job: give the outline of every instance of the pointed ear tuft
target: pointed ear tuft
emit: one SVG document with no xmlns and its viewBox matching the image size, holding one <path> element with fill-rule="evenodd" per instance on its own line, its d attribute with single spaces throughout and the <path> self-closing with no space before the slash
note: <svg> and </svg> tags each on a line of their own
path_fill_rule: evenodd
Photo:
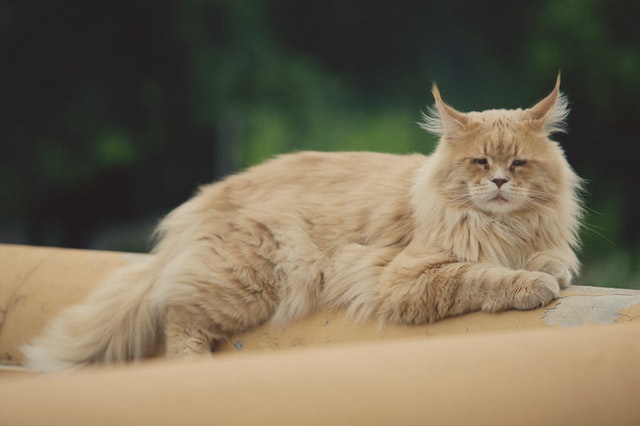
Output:
<svg viewBox="0 0 640 426">
<path fill-rule="evenodd" d="M 555 86 L 551 93 L 527 111 L 536 125 L 540 127 L 543 131 L 549 135 L 553 133 L 562 132 L 566 132 L 565 122 L 569 113 L 568 100 L 560 91 L 560 72 L 558 74 Z"/>
<path fill-rule="evenodd" d="M 432 88 L 432 93 L 435 100 L 435 104 L 429 108 L 427 112 L 422 114 L 423 121 L 419 123 L 422 128 L 429 132 L 439 136 L 442 136 L 460 131 L 468 122 L 468 117 L 464 114 L 457 111 L 443 102 L 438 87 L 434 81 Z"/>
</svg>

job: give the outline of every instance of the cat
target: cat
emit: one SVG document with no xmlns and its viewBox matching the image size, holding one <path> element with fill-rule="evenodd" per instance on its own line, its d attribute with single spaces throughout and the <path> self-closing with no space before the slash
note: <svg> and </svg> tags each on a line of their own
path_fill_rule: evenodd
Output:
<svg viewBox="0 0 640 426">
<path fill-rule="evenodd" d="M 580 196 L 581 181 L 569 165 L 560 146 L 549 137 L 562 130 L 569 109 L 558 77 L 551 93 L 531 108 L 462 113 L 443 102 L 435 82 L 431 91 L 436 101 L 420 125 L 441 138 L 432 154 L 397 155 L 366 152 L 302 152 L 283 155 L 203 188 L 191 199 L 173 211 L 158 225 L 156 246 L 147 262 L 118 271 L 79 305 L 71 307 L 54 319 L 43 336 L 23 348 L 27 366 L 37 370 L 59 370 L 95 363 L 116 363 L 148 356 L 162 343 L 167 357 L 197 357 L 211 352 L 217 342 L 268 322 L 284 326 L 316 310 L 344 308 L 356 320 L 400 324 L 420 324 L 474 311 L 528 310 L 549 304 L 578 272 L 579 227 L 582 211 Z"/>
</svg>

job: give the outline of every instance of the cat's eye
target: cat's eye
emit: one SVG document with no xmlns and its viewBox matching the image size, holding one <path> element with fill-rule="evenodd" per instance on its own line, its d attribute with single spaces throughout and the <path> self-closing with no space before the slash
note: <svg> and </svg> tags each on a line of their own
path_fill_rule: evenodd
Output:
<svg viewBox="0 0 640 426">
<path fill-rule="evenodd" d="M 473 158 L 472 161 L 473 164 L 482 165 L 487 165 L 488 163 L 488 162 L 487 158 Z"/>
<path fill-rule="evenodd" d="M 511 164 L 513 167 L 517 167 L 526 165 L 527 164 L 527 160 L 515 159 L 514 159 Z"/>
</svg>

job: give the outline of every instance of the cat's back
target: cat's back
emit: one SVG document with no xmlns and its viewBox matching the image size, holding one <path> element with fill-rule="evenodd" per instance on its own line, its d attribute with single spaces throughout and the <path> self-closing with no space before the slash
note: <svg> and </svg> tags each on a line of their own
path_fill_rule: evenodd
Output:
<svg viewBox="0 0 640 426">
<path fill-rule="evenodd" d="M 176 209 L 161 222 L 158 235 L 168 237 L 162 246 L 170 246 L 173 240 L 206 233 L 223 233 L 241 229 L 268 229 L 272 232 L 288 234 L 288 239 L 294 239 L 294 229 L 304 229 L 304 233 L 326 248 L 338 241 L 377 241 L 383 244 L 391 244 L 410 236 L 412 224 L 411 190 L 415 174 L 429 157 L 419 154 L 399 155 L 365 152 L 338 152 L 328 153 L 307 151 L 283 155 L 217 182 L 202 187 L 197 195 Z"/>
<path fill-rule="evenodd" d="M 295 153 L 281 155 L 252 168 L 241 174 L 247 176 L 253 174 L 257 177 L 281 179 L 296 178 L 331 180 L 336 181 L 340 178 L 351 179 L 374 179 L 382 173 L 390 173 L 394 175 L 402 175 L 415 169 L 426 157 L 420 154 L 400 155 L 396 154 L 362 151 L 336 152 L 302 151 Z"/>
<path fill-rule="evenodd" d="M 408 192 L 415 172 L 428 157 L 420 154 L 400 155 L 369 152 L 326 152 L 305 151 L 296 153 L 282 155 L 230 177 L 219 183 L 212 184 L 206 191 L 220 200 L 225 198 L 239 202 L 255 203 L 308 202 L 331 202 L 347 198 L 363 202 L 367 200 Z"/>
</svg>

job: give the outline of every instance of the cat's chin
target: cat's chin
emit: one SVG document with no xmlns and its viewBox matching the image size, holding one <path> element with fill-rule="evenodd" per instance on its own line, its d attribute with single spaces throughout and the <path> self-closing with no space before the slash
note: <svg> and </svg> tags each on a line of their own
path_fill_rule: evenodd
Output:
<svg viewBox="0 0 640 426">
<path fill-rule="evenodd" d="M 514 213 L 521 208 L 521 204 L 516 201 L 507 199 L 506 197 L 499 195 L 491 199 L 476 203 L 476 208 L 479 210 L 491 215 L 502 216 Z"/>
<path fill-rule="evenodd" d="M 522 209 L 524 203 L 520 195 L 509 190 L 501 190 L 497 188 L 485 188 L 481 191 L 477 191 L 474 195 L 472 192 L 472 201 L 476 208 L 481 211 L 490 215 L 499 215 L 501 216 L 511 214 Z"/>
<path fill-rule="evenodd" d="M 506 197 L 501 194 L 499 194 L 490 200 L 490 202 L 500 204 L 505 204 L 509 203 L 509 201 Z"/>
</svg>

